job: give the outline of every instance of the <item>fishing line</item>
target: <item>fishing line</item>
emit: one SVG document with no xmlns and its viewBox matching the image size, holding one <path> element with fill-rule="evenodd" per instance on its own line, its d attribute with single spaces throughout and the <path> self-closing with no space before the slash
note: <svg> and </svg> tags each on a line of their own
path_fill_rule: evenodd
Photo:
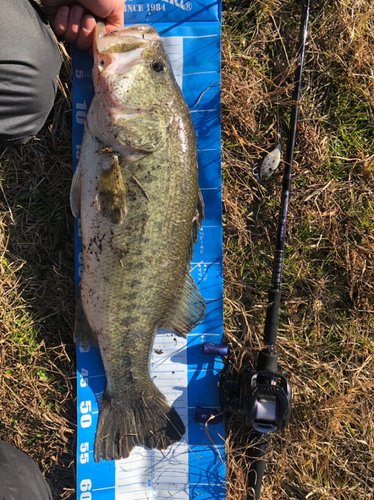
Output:
<svg viewBox="0 0 374 500">
<path fill-rule="evenodd" d="M 191 109 L 194 109 L 198 104 L 202 98 L 205 93 L 212 88 L 221 83 L 219 81 L 214 83 L 201 92 L 193 106 L 192 105 Z"/>
</svg>

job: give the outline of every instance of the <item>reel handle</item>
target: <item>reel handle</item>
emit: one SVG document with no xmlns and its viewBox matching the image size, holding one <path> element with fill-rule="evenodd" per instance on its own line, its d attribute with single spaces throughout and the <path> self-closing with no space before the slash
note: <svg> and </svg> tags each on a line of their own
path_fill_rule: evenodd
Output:
<svg viewBox="0 0 374 500">
<path fill-rule="evenodd" d="M 229 347 L 225 345 L 221 344 L 216 344 L 209 342 L 204 342 L 202 347 L 203 353 L 203 354 L 208 355 L 214 355 L 222 357 L 224 357 L 228 356 L 229 352 Z"/>
</svg>

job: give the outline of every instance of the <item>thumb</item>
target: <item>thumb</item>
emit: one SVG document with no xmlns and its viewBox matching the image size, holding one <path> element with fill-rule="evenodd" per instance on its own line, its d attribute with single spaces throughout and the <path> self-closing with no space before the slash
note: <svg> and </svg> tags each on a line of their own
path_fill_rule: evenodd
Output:
<svg viewBox="0 0 374 500">
<path fill-rule="evenodd" d="M 114 11 L 105 19 L 106 29 L 107 32 L 111 31 L 120 27 L 123 27 L 124 23 L 124 10 L 122 7 L 120 10 Z"/>
</svg>

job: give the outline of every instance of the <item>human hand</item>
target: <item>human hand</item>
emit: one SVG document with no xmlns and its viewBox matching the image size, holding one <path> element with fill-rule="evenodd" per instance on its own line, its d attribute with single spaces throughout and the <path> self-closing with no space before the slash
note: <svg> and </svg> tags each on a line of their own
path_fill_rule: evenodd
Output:
<svg viewBox="0 0 374 500">
<path fill-rule="evenodd" d="M 123 26 L 124 18 L 124 0 L 41 0 L 46 15 L 56 35 L 63 38 L 67 42 L 74 43 L 80 50 L 88 50 L 92 45 L 94 32 L 96 24 L 95 16 L 105 20 L 107 31 Z"/>
</svg>

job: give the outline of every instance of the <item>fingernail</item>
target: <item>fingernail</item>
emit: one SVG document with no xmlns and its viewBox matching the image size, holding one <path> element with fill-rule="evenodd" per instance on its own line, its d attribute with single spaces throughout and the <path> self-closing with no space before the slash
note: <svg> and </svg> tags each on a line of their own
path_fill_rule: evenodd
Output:
<svg viewBox="0 0 374 500">
<path fill-rule="evenodd" d="M 85 15 L 82 20 L 82 30 L 86 36 L 92 33 L 95 28 L 96 22 L 95 18 L 91 15 Z"/>
</svg>

